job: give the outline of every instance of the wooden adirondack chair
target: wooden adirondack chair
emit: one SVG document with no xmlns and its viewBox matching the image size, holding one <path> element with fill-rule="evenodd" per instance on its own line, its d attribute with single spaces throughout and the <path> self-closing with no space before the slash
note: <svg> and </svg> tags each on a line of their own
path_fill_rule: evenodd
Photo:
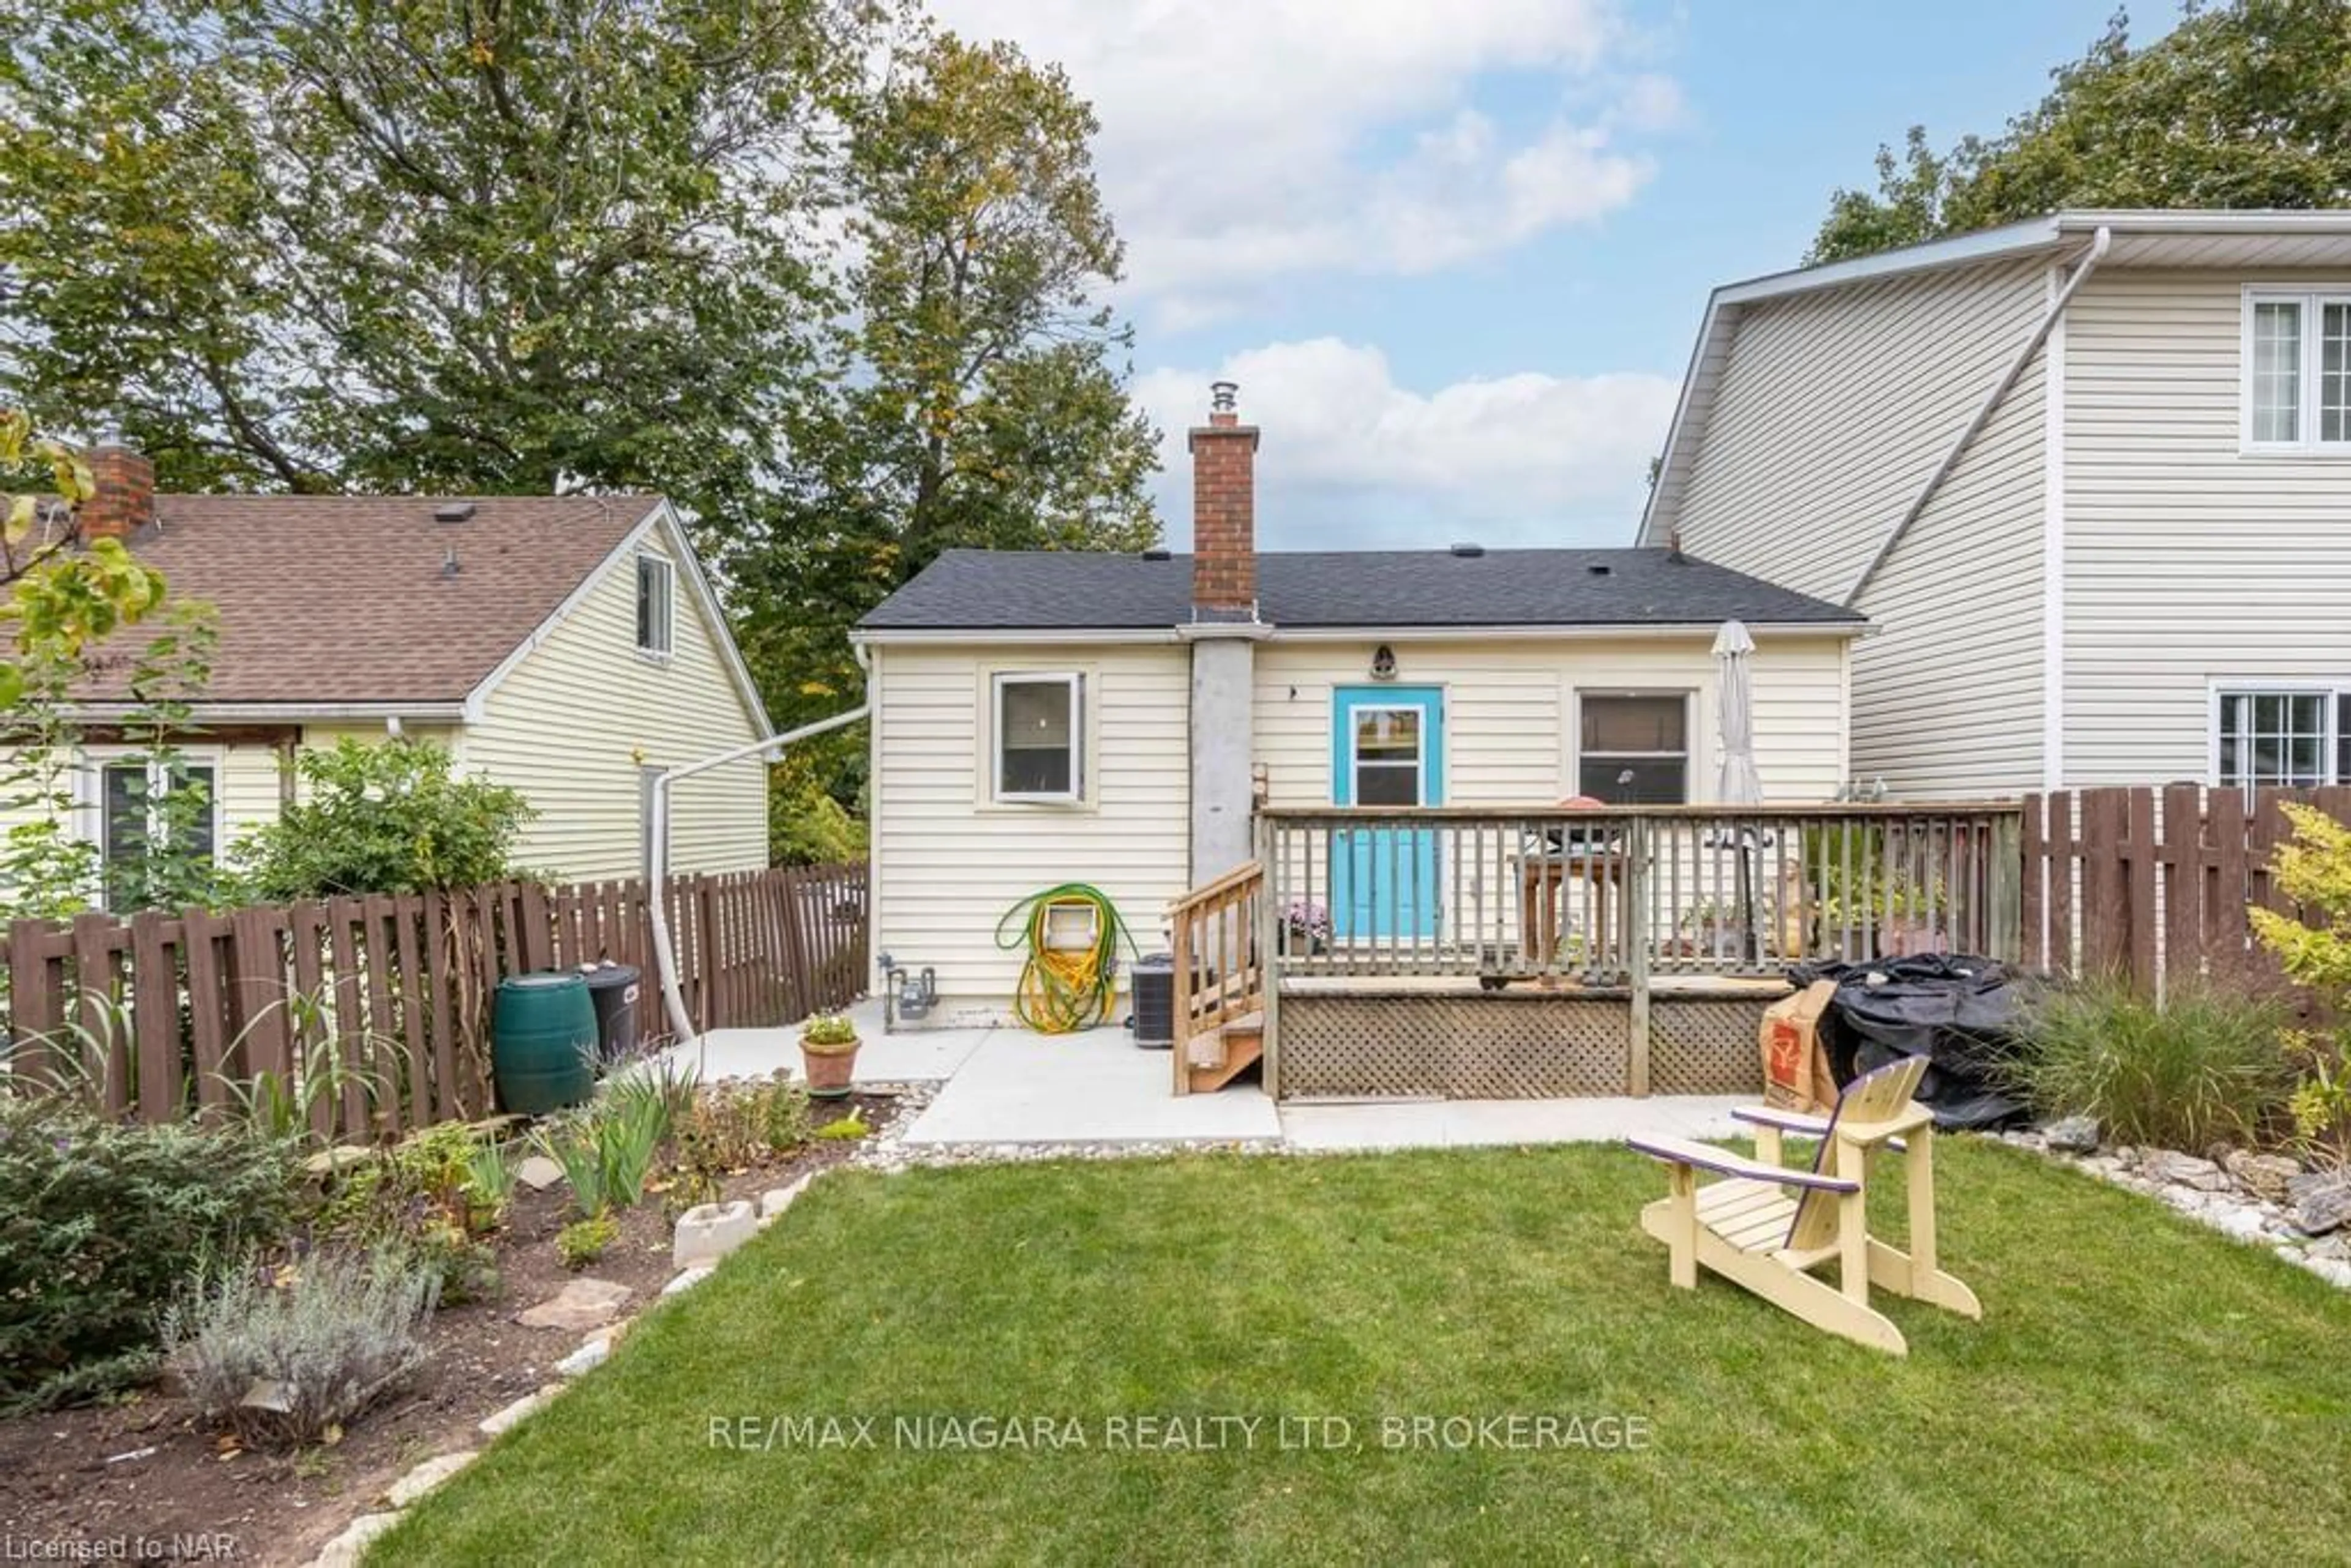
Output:
<svg viewBox="0 0 2351 1568">
<path fill-rule="evenodd" d="M 1669 1196 L 1644 1207 L 1641 1227 L 1669 1247 L 1671 1283 L 1693 1290 L 1702 1265 L 1820 1329 L 1900 1356 L 1907 1350 L 1896 1325 L 1868 1305 L 1871 1285 L 1980 1320 L 1982 1308 L 1970 1288 L 1938 1267 L 1932 1177 L 1932 1115 L 1911 1099 L 1928 1062 L 1915 1056 L 1864 1075 L 1846 1086 L 1827 1119 L 1761 1108 L 1733 1112 L 1734 1117 L 1755 1127 L 1759 1158 L 1751 1161 L 1713 1145 L 1671 1137 L 1628 1136 L 1629 1147 L 1668 1164 Z M 1906 1253 L 1867 1235 L 1865 1185 L 1871 1156 L 1880 1146 L 1904 1153 L 1910 1249 Z M 1820 1139 L 1810 1171 L 1781 1166 L 1781 1136 L 1791 1133 Z M 1836 1288 L 1811 1272 L 1834 1258 L 1840 1266 Z M 1723 1178 L 1699 1186 L 1700 1171 Z"/>
</svg>

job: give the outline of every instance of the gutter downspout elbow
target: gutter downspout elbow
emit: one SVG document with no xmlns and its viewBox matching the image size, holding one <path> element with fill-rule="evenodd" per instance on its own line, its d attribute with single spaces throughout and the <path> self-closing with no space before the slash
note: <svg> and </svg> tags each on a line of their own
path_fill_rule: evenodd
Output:
<svg viewBox="0 0 2351 1568">
<path fill-rule="evenodd" d="M 667 848 L 671 787 L 677 782 L 758 754 L 771 763 L 794 743 L 858 722 L 869 716 L 870 704 L 862 703 L 838 715 L 691 762 L 665 768 L 649 779 L 648 811 L 650 821 L 647 875 L 647 911 L 660 988 L 670 1030 L 681 1040 L 700 1037 L 683 998 L 666 908 Z"/>
<path fill-rule="evenodd" d="M 1890 528 L 1841 601 L 1847 608 L 1856 608 L 1858 598 L 1936 496 L 2046 341 L 2081 286 L 2088 279 L 2109 251 L 2112 236 L 2109 225 L 2099 225 L 2074 269 L 2023 346 L 1898 521 Z"/>
</svg>

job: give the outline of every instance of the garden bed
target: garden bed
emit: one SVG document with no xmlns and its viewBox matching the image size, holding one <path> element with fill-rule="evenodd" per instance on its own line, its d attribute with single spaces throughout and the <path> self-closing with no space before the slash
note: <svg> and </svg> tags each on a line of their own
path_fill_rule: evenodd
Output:
<svg viewBox="0 0 2351 1568">
<path fill-rule="evenodd" d="M 521 1327 L 513 1319 L 577 1278 L 560 1263 L 554 1240 L 573 1213 L 560 1183 L 541 1192 L 518 1187 L 507 1224 L 492 1237 L 500 1284 L 494 1299 L 446 1307 L 433 1314 L 426 1334 L 432 1356 L 409 1386 L 352 1424 L 340 1443 L 287 1454 L 242 1449 L 223 1432 L 201 1424 L 188 1402 L 159 1388 L 98 1407 L 37 1413 L 0 1423 L 0 1542 L 131 1542 L 122 1551 L 139 1561 L 139 1542 L 161 1542 L 150 1558 L 201 1554 L 205 1538 L 233 1542 L 233 1562 L 303 1563 L 422 1459 L 484 1445 L 476 1425 L 489 1414 L 555 1379 L 554 1364 L 579 1348 L 580 1331 Z M 631 1288 L 623 1317 L 643 1310 L 671 1279 L 671 1224 L 658 1197 L 615 1214 L 620 1237 L 585 1274 Z M 749 1198 L 852 1156 L 859 1142 L 814 1138 L 768 1163 L 724 1179 L 725 1198 Z M 878 1134 L 898 1111 L 894 1099 L 861 1095 L 817 1113 L 820 1124 L 853 1109 Z"/>
</svg>

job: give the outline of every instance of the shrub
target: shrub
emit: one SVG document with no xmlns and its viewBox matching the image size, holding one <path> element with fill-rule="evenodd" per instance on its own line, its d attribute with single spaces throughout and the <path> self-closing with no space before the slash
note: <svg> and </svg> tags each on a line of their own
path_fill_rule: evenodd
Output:
<svg viewBox="0 0 2351 1568">
<path fill-rule="evenodd" d="M 2294 1076 L 2280 1043 L 2285 1009 L 2278 999 L 2210 982 L 2182 979 L 2172 984 L 2164 1005 L 2118 981 L 2092 983 L 2047 994 L 2034 1004 L 2026 1020 L 2023 1043 L 2007 1064 L 2007 1076 L 2036 1111 L 2044 1115 L 2090 1113 L 2115 1140 L 2200 1153 L 2218 1141 L 2252 1142 L 2281 1113 L 2294 1087 Z"/>
<path fill-rule="evenodd" d="M 297 1265 L 275 1269 L 250 1260 L 218 1272 L 199 1270 L 184 1297 L 166 1315 L 162 1332 L 167 1356 L 207 1420 L 226 1421 L 247 1443 L 298 1445 L 332 1437 L 335 1429 L 399 1386 L 426 1358 L 422 1331 L 435 1303 L 434 1273 L 394 1249 L 370 1253 L 320 1251 Z"/>
<path fill-rule="evenodd" d="M 675 1128 L 681 1166 L 715 1173 L 746 1170 L 768 1155 L 784 1153 L 810 1137 L 810 1107 L 807 1092 L 781 1076 L 749 1083 L 726 1082 L 705 1086 L 696 1092 Z"/>
<path fill-rule="evenodd" d="M 2276 887 L 2297 904 L 2301 920 L 2257 906 L 2248 912 L 2257 936 L 2276 956 L 2287 976 L 2315 992 L 2336 1020 L 2351 1019 L 2351 829 L 2313 808 L 2290 804 L 2283 809 L 2294 828 L 2292 840 L 2278 849 L 2273 863 Z M 2341 1165 L 2351 1144 L 2351 1039 L 2339 1020 L 2331 1038 L 2297 1033 L 2290 1040 L 2302 1072 L 2292 1103 L 2298 1143 L 2304 1153 L 2326 1164 Z"/>
<path fill-rule="evenodd" d="M 450 751 L 433 742 L 397 737 L 371 744 L 346 738 L 332 750 L 300 754 L 301 799 L 285 807 L 277 821 L 248 836 L 236 851 L 252 896 L 266 903 L 370 892 L 398 894 L 496 882 L 517 874 L 511 860 L 515 841 L 534 812 L 520 791 L 482 779 L 454 776 Z"/>
<path fill-rule="evenodd" d="M 853 1113 L 850 1115 L 827 1124 L 816 1129 L 814 1135 L 820 1139 L 834 1141 L 855 1141 L 870 1134 L 871 1127 Z"/>
<path fill-rule="evenodd" d="M 445 1123 L 418 1133 L 375 1158 L 345 1173 L 319 1211 L 315 1225 L 323 1238 L 350 1249 L 397 1249 L 434 1276 L 440 1299 L 452 1304 L 492 1296 L 498 1285 L 493 1251 L 475 1233 L 494 1228 L 511 1192 L 512 1180 L 501 1154 L 463 1124 Z M 485 1182 L 504 1182 L 496 1193 L 486 1190 Z"/>
<path fill-rule="evenodd" d="M 573 1221 L 562 1228 L 556 1239 L 559 1259 L 567 1270 L 578 1272 L 597 1262 L 619 1237 L 618 1224 L 608 1212 Z"/>
<path fill-rule="evenodd" d="M 150 1126 L 112 1124 L 65 1101 L 0 1097 L 0 1407 L 17 1409 L 89 1399 L 139 1381 L 153 1372 L 156 1320 L 200 1258 L 277 1243 L 291 1225 L 300 1177 L 293 1146 L 233 1131 L 208 1132 L 183 1124 Z"/>
</svg>

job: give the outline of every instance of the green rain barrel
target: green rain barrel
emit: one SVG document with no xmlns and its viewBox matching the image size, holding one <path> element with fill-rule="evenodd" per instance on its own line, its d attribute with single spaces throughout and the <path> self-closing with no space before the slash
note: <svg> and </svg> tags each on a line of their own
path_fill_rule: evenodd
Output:
<svg viewBox="0 0 2351 1568">
<path fill-rule="evenodd" d="M 599 1041 L 597 1019 L 587 983 L 578 973 L 551 972 L 519 975 L 502 980 L 496 990 L 493 1025 L 493 1061 L 499 1102 L 505 1112 L 538 1115 L 583 1102 L 592 1095 Z"/>
</svg>

